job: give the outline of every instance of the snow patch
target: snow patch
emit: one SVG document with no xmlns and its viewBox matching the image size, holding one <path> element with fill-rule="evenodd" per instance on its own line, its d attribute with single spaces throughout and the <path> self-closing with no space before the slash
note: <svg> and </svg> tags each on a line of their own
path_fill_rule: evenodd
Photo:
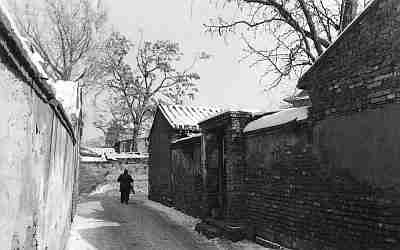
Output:
<svg viewBox="0 0 400 250">
<path fill-rule="evenodd" d="M 308 112 L 309 106 L 304 107 L 292 108 L 284 110 L 281 111 L 273 114 L 264 116 L 252 122 L 251 122 L 245 127 L 244 132 L 248 132 L 255 131 L 261 129 L 273 127 L 285 124 L 294 121 L 299 121 L 304 120 L 308 118 Z"/>
<path fill-rule="evenodd" d="M 210 117 L 220 112 L 224 109 L 214 108 L 198 107 L 186 105 L 169 105 L 163 104 L 158 106 L 159 108 L 171 126 L 176 129 L 186 129 L 199 130 L 198 123 L 205 118 Z"/>
<path fill-rule="evenodd" d="M 48 82 L 55 91 L 55 95 L 57 100 L 61 103 L 64 109 L 69 116 L 70 120 L 72 117 L 70 116 L 74 115 L 77 117 L 79 116 L 80 108 L 78 104 L 80 102 L 78 101 L 79 95 L 79 86 L 77 82 L 69 81 L 65 81 L 60 80 L 56 81 L 48 81 Z"/>
<path fill-rule="evenodd" d="M 194 134 L 187 137 L 182 138 L 177 140 L 172 141 L 172 145 L 173 144 L 186 141 L 191 139 L 194 138 L 201 137 L 202 134 L 200 133 L 198 134 Z"/>
<path fill-rule="evenodd" d="M 200 222 L 200 219 L 195 218 L 191 216 L 185 214 L 171 207 L 168 207 L 163 205 L 159 203 L 148 200 L 146 200 L 145 203 L 146 206 L 151 208 L 162 212 L 166 214 L 169 219 L 173 221 L 177 224 L 182 226 L 192 231 L 194 231 L 195 225 Z"/>
<path fill-rule="evenodd" d="M 181 212 L 171 207 L 165 206 L 159 203 L 148 200 L 146 200 L 144 204 L 146 206 L 164 213 L 167 217 L 175 223 L 184 227 L 188 230 L 194 235 L 196 240 L 203 242 L 207 242 L 214 245 L 220 250 L 273 250 L 254 243 L 246 240 L 234 243 L 228 240 L 224 239 L 217 238 L 209 240 L 204 236 L 195 231 L 195 227 L 201 220 L 188 215 Z"/>
</svg>

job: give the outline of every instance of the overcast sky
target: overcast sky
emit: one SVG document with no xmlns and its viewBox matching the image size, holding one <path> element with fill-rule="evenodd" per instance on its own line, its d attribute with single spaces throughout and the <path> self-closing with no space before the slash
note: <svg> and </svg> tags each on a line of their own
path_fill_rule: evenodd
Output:
<svg viewBox="0 0 400 250">
<path fill-rule="evenodd" d="M 140 40 L 141 31 L 145 40 L 171 40 L 179 42 L 188 65 L 197 53 L 204 51 L 212 55 L 210 60 L 198 64 L 194 70 L 200 74 L 201 78 L 198 82 L 200 91 L 193 103 L 194 105 L 227 107 L 231 106 L 243 108 L 268 109 L 277 108 L 282 97 L 288 95 L 294 89 L 279 88 L 267 93 L 263 92 L 263 85 L 259 83 L 262 68 L 256 69 L 249 67 L 251 61 L 238 63 L 240 58 L 243 54 L 242 49 L 243 45 L 238 36 L 233 35 L 228 37 L 227 41 L 218 37 L 206 34 L 202 23 L 207 23 L 209 19 L 221 13 L 232 15 L 239 14 L 227 9 L 218 8 L 207 0 L 174 0 L 170 1 L 150 0 L 135 1 L 131 0 L 104 0 L 109 12 L 109 22 L 115 29 L 128 36 L 134 43 Z M 99 131 L 95 131 L 93 127 L 88 127 L 85 134 L 90 137 L 100 135 Z M 132 64 L 133 58 L 129 58 Z"/>
</svg>

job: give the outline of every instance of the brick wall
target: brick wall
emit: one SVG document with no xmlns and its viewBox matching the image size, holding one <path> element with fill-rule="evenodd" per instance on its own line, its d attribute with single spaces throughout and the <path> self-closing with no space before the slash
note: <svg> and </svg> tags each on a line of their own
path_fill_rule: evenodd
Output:
<svg viewBox="0 0 400 250">
<path fill-rule="evenodd" d="M 149 139 L 149 199 L 162 203 L 165 205 L 173 205 L 173 201 L 171 191 L 172 186 L 171 183 L 171 153 L 170 144 L 172 139 L 175 134 L 174 131 L 163 116 L 158 111 L 155 117 Z"/>
<path fill-rule="evenodd" d="M 292 175 L 296 168 L 291 169 L 287 167 L 279 169 L 278 164 L 289 151 L 288 149 L 295 145 L 307 145 L 307 137 L 306 130 L 294 129 L 296 125 L 291 124 L 277 129 L 257 131 L 246 134 L 245 142 L 246 144 L 246 174 L 247 212 L 248 224 L 252 230 L 256 235 L 271 241 L 277 241 L 281 243 L 285 237 L 289 238 L 292 234 L 294 224 L 289 228 L 290 223 L 296 220 L 297 213 L 292 206 L 295 202 L 295 198 L 290 192 L 290 185 L 293 177 Z"/>
<path fill-rule="evenodd" d="M 400 93 L 400 87 L 398 83 L 400 79 L 400 18 L 400 3 L 396 0 L 377 0 L 351 25 L 331 47 L 299 81 L 299 87 L 309 90 L 313 106 L 313 116 L 317 121 L 329 117 L 348 115 L 366 110 L 379 108 L 388 103 L 399 103 Z"/>
<path fill-rule="evenodd" d="M 226 174 L 226 195 L 227 193 L 226 202 L 226 216 L 228 220 L 241 222 L 245 216 L 246 218 L 244 202 L 246 197 L 245 188 L 245 173 L 246 169 L 245 160 L 245 144 L 243 132 L 243 129 L 249 120 L 249 114 L 246 115 L 234 115 L 231 119 L 231 121 L 225 130 L 224 143 L 224 153 L 225 157 L 224 163 Z"/>
<path fill-rule="evenodd" d="M 247 150 L 247 187 L 248 197 L 247 201 L 249 224 L 258 236 L 293 249 L 310 250 L 336 249 L 341 250 L 350 249 L 354 250 L 369 249 L 396 249 L 399 234 L 398 221 L 400 217 L 400 211 L 397 202 L 393 200 L 393 193 L 385 192 L 383 189 L 357 179 L 349 169 L 330 168 L 320 161 L 310 145 L 306 129 L 296 130 L 288 127 L 285 129 L 250 135 L 246 138 Z"/>
<path fill-rule="evenodd" d="M 243 128 L 251 118 L 251 114 L 244 112 L 227 112 L 212 118 L 200 124 L 205 140 L 205 155 L 204 166 L 206 173 L 205 194 L 207 202 L 207 207 L 205 215 L 234 222 L 241 222 L 245 216 L 245 209 L 243 201 L 246 195 L 244 182 L 245 174 L 245 147 L 243 133 Z"/>
<path fill-rule="evenodd" d="M 313 106 L 311 115 L 314 123 L 313 136 L 313 151 L 323 171 L 332 179 L 336 176 L 347 175 L 346 181 L 337 183 L 328 190 L 327 197 L 336 194 L 337 202 L 330 205 L 339 211 L 333 210 L 335 224 L 329 232 L 337 232 L 331 240 L 341 249 L 347 249 L 339 243 L 346 242 L 354 249 L 400 249 L 399 221 L 400 201 L 400 171 L 398 167 L 400 151 L 399 140 L 400 90 L 399 86 L 400 74 L 399 40 L 400 34 L 400 2 L 396 0 L 376 0 L 341 36 L 336 42 L 299 81 L 299 87 L 309 90 Z"/>
<path fill-rule="evenodd" d="M 173 145 L 171 155 L 172 153 L 171 161 L 172 171 L 174 178 L 174 203 L 176 208 L 192 216 L 199 217 L 202 215 L 203 202 L 202 204 L 203 185 L 201 165 L 201 159 L 200 136 L 187 141 L 179 143 Z"/>
</svg>

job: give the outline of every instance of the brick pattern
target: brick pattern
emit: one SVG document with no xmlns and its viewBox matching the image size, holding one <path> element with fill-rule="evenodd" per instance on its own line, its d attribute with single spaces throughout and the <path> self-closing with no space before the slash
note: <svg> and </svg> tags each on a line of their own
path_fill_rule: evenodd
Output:
<svg viewBox="0 0 400 250">
<path fill-rule="evenodd" d="M 172 170 L 174 177 L 174 203 L 176 208 L 194 217 L 201 217 L 202 213 L 202 202 L 203 184 L 201 166 L 200 157 L 201 159 L 200 137 L 197 142 L 185 143 L 175 146 L 172 150 Z"/>
<path fill-rule="evenodd" d="M 309 250 L 342 249 L 362 250 L 371 249 L 395 249 L 399 246 L 400 234 L 399 222 L 400 214 L 400 203 L 391 199 L 387 199 L 381 189 L 359 182 L 346 171 L 328 171 L 323 169 L 312 153 L 310 147 L 297 147 L 290 145 L 284 145 L 279 152 L 274 155 L 274 162 L 270 168 L 251 168 L 248 172 L 248 190 L 249 194 L 248 203 L 248 213 L 250 225 L 254 225 L 257 234 L 267 239 L 295 249 Z"/>
<path fill-rule="evenodd" d="M 211 133 L 205 133 L 206 148 L 205 151 L 205 166 L 203 166 L 206 170 L 206 180 L 204 184 L 205 185 L 204 190 L 204 197 L 205 205 L 203 215 L 207 217 L 212 215 L 212 209 L 221 209 L 221 205 L 218 199 L 218 193 L 219 189 L 218 182 L 218 167 L 220 154 L 218 146 L 218 140 L 216 135 Z M 222 211 L 221 211 L 216 212 L 221 215 Z"/>
<path fill-rule="evenodd" d="M 248 120 L 247 118 L 238 117 L 234 117 L 225 131 L 225 161 L 226 177 L 227 203 L 226 218 L 231 221 L 240 222 L 245 218 L 245 207 L 243 201 L 246 198 L 244 181 L 246 169 L 245 160 L 245 149 L 243 129 Z"/>
<path fill-rule="evenodd" d="M 245 149 L 243 129 L 251 118 L 250 113 L 240 112 L 227 112 L 200 124 L 205 135 L 206 141 L 206 153 L 205 166 L 207 174 L 206 191 L 208 209 L 208 213 L 213 217 L 233 222 L 241 222 L 245 216 L 245 205 L 243 202 L 245 199 L 245 187 L 244 183 L 245 173 Z M 217 209 L 217 215 L 211 213 L 213 208 Z"/>
<path fill-rule="evenodd" d="M 171 178 L 170 145 L 172 138 L 176 135 L 176 131 L 172 129 L 164 117 L 157 111 L 153 124 L 152 131 L 149 138 L 149 199 L 156 201 L 168 206 L 172 206 L 173 202 L 171 190 Z"/>
<path fill-rule="evenodd" d="M 374 3 L 357 22 L 352 25 L 324 55 L 309 72 L 305 74 L 299 83 L 300 86 L 309 90 L 313 105 L 313 116 L 315 120 L 321 120 L 333 116 L 348 115 L 368 109 L 379 108 L 388 103 L 400 103 L 400 87 L 398 83 L 400 79 L 400 59 L 399 55 L 400 49 L 399 39 L 400 33 L 400 3 L 396 0 L 381 0 Z"/>
</svg>

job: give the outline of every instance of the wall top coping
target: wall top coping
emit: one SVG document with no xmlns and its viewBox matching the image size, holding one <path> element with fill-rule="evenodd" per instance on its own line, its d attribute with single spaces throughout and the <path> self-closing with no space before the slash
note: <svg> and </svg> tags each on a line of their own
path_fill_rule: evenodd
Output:
<svg viewBox="0 0 400 250">
<path fill-rule="evenodd" d="M 194 134 L 187 137 L 186 137 L 172 141 L 171 143 L 174 147 L 175 146 L 185 143 L 196 142 L 201 139 L 202 134 L 200 133 L 196 134 Z"/>
<path fill-rule="evenodd" d="M 291 108 L 284 110 L 280 111 L 276 113 L 264 116 L 256 120 L 249 123 L 244 129 L 245 133 L 263 129 L 275 127 L 283 125 L 295 121 L 301 121 L 306 120 L 309 116 L 309 106 L 305 106 L 301 107 Z"/>
<path fill-rule="evenodd" d="M 10 14 L 5 6 L 0 1 L 0 34 L 3 38 L 0 44 L 0 46 L 6 53 L 1 57 L 7 57 L 9 64 L 19 72 L 22 77 L 24 82 L 30 86 L 41 99 L 51 107 L 57 117 L 66 129 L 75 144 L 76 140 L 74 130 L 71 122 L 63 106 L 59 100 L 58 101 L 52 88 L 48 82 L 48 76 L 44 71 L 40 63 L 42 59 L 39 54 L 35 52 L 32 46 L 28 46 L 27 41 L 20 33 Z"/>
<path fill-rule="evenodd" d="M 241 118 L 252 117 L 260 114 L 262 112 L 256 111 L 258 112 L 253 112 L 238 110 L 228 110 L 219 113 L 213 116 L 207 118 L 199 122 L 199 126 L 202 128 L 205 127 L 212 127 L 212 124 L 216 122 L 227 122 L 232 118 Z"/>
</svg>

